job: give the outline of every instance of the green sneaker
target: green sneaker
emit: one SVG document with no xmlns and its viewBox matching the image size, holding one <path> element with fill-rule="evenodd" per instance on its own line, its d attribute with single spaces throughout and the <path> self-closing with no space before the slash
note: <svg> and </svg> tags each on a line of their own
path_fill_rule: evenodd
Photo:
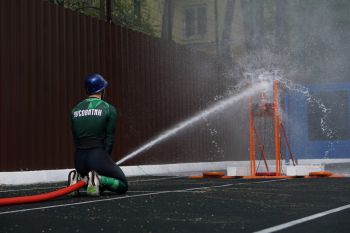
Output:
<svg viewBox="0 0 350 233">
<path fill-rule="evenodd" d="M 88 185 L 86 191 L 87 195 L 90 196 L 100 196 L 100 182 L 98 174 L 94 171 L 92 171 L 88 173 Z"/>
</svg>

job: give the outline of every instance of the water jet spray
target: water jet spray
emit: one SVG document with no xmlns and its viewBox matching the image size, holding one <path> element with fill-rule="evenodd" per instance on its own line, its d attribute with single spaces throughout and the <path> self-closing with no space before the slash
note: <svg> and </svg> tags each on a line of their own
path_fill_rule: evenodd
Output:
<svg viewBox="0 0 350 233">
<path fill-rule="evenodd" d="M 163 141 L 176 134 L 180 131 L 183 130 L 189 126 L 194 124 L 202 119 L 220 111 L 246 97 L 251 96 L 266 89 L 270 87 L 268 80 L 264 80 L 256 84 L 253 83 L 252 86 L 247 88 L 243 91 L 239 93 L 217 102 L 211 106 L 206 109 L 179 123 L 167 130 L 157 136 L 156 137 L 126 156 L 117 162 L 118 165 L 132 158 L 149 149 L 155 145 Z"/>
</svg>

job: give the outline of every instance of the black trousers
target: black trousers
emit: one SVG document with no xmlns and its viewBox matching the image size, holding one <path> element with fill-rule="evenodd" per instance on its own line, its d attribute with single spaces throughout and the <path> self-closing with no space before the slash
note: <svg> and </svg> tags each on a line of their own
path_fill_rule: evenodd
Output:
<svg viewBox="0 0 350 233">
<path fill-rule="evenodd" d="M 125 193 L 128 188 L 128 183 L 124 173 L 118 165 L 113 161 L 108 153 L 102 148 L 94 148 L 92 149 L 77 149 L 75 153 L 75 168 L 80 175 L 85 176 L 89 173 L 87 172 L 94 170 L 100 175 L 110 177 L 117 179 L 123 183 L 125 187 L 120 192 Z"/>
</svg>

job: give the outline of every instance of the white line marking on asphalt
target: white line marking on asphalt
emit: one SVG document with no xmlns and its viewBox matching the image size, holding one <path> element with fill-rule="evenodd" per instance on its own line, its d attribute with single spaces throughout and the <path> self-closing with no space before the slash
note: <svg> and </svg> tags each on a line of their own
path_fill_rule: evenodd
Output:
<svg viewBox="0 0 350 233">
<path fill-rule="evenodd" d="M 155 192 L 146 193 L 142 194 L 121 196 L 96 200 L 87 201 L 64 204 L 39 207 L 31 208 L 16 210 L 0 212 L 0 216 L 1 215 L 16 213 L 21 213 L 30 211 L 41 210 L 56 208 L 60 207 L 75 206 L 79 205 L 95 203 L 104 202 L 123 199 L 139 197 L 147 196 L 164 194 L 171 193 L 180 193 L 185 191 L 189 191 L 205 189 L 218 188 L 233 186 L 238 185 L 252 184 L 261 183 L 268 183 L 282 181 L 287 180 L 289 179 L 278 179 L 274 180 L 270 180 L 262 181 L 251 182 L 235 183 L 220 185 L 209 186 L 203 187 L 192 188 L 176 190 L 171 190 Z"/>
<path fill-rule="evenodd" d="M 167 180 L 170 179 L 177 179 L 187 177 L 185 176 L 178 176 L 174 177 L 167 177 L 161 178 L 149 179 L 137 180 L 129 181 L 128 183 L 144 182 L 151 181 Z"/>
<path fill-rule="evenodd" d="M 270 233 L 285 229 L 296 225 L 299 224 L 316 219 L 327 215 L 345 210 L 350 208 L 350 204 L 343 206 L 326 211 L 322 212 L 309 216 L 292 221 L 282 224 L 272 227 L 257 231 L 254 233 Z"/>
</svg>

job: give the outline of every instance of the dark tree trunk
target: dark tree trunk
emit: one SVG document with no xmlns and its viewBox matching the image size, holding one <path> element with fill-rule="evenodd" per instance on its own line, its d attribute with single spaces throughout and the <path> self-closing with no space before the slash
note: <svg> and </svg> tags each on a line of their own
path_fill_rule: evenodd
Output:
<svg viewBox="0 0 350 233">
<path fill-rule="evenodd" d="M 134 12 L 134 13 L 137 17 L 139 21 L 141 17 L 141 0 L 133 0 Z"/>
<path fill-rule="evenodd" d="M 100 3 L 99 16 L 100 19 L 106 19 L 107 14 L 106 9 L 106 4 L 107 0 L 100 0 Z"/>
<path fill-rule="evenodd" d="M 172 33 L 173 15 L 173 0 L 165 0 L 164 5 L 163 16 L 162 23 L 161 38 L 164 39 L 168 40 L 172 40 Z"/>
<path fill-rule="evenodd" d="M 112 17 L 111 10 L 112 12 L 111 0 L 106 0 L 106 21 L 111 23 L 112 21 Z"/>
</svg>

